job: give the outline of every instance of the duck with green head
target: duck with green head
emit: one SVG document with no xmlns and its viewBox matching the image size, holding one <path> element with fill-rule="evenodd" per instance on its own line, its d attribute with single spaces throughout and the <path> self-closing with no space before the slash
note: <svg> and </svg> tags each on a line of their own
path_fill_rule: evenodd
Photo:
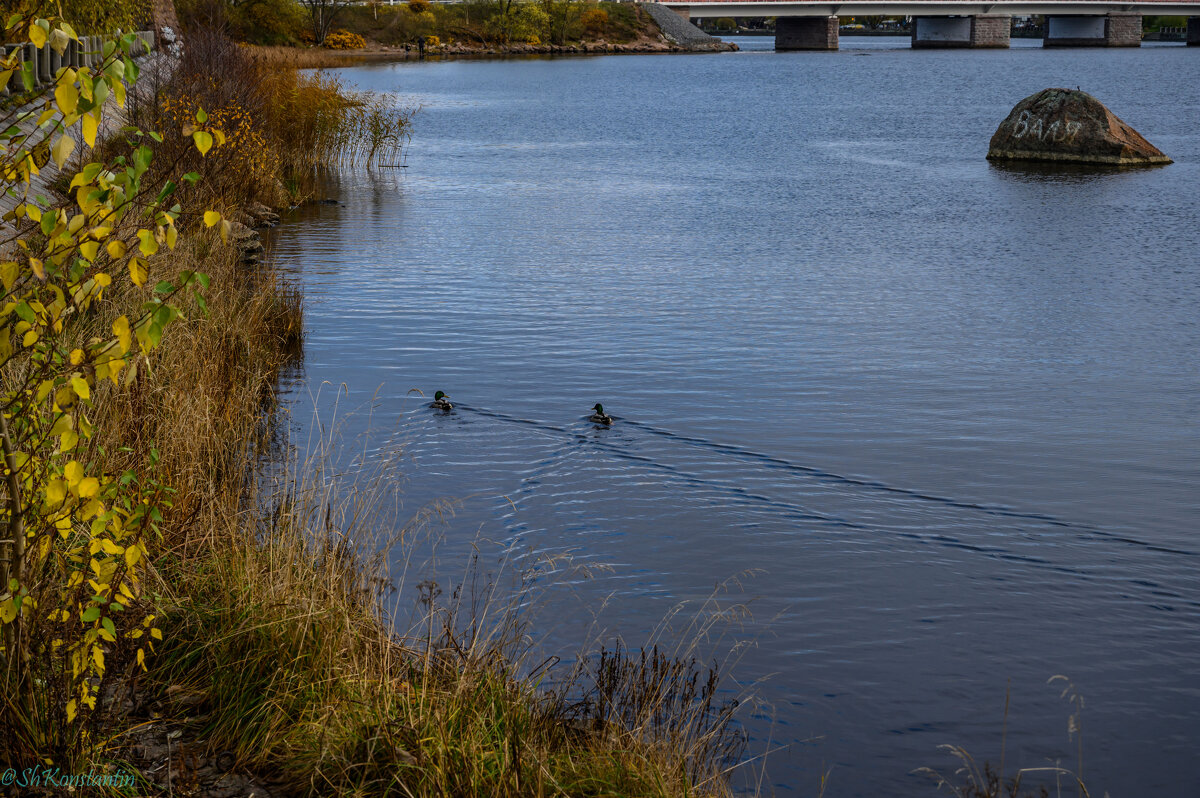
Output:
<svg viewBox="0 0 1200 798">
<path fill-rule="evenodd" d="M 605 413 L 602 404 L 598 403 L 593 407 L 594 413 L 587 419 L 591 422 L 604 425 L 611 425 L 613 422 L 613 418 Z"/>
<path fill-rule="evenodd" d="M 453 409 L 453 405 L 448 401 L 448 397 L 443 391 L 439 390 L 434 394 L 434 400 L 430 405 L 431 408 L 445 411 L 449 411 Z"/>
</svg>

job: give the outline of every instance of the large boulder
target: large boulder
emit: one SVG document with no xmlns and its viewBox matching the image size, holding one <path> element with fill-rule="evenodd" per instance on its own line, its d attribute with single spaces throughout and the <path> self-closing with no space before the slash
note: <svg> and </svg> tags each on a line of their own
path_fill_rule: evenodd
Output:
<svg viewBox="0 0 1200 798">
<path fill-rule="evenodd" d="M 987 159 L 1002 161 L 1047 161 L 1065 163 L 1135 166 L 1173 163 L 1170 159 L 1096 99 L 1085 92 L 1065 89 L 1046 89 L 1023 100 L 1016 105 L 991 138 Z"/>
</svg>

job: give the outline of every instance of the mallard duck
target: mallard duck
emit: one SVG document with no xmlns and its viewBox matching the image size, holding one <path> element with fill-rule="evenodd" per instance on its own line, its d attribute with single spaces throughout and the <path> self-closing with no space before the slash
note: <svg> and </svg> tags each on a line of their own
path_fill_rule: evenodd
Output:
<svg viewBox="0 0 1200 798">
<path fill-rule="evenodd" d="M 589 421 L 597 424 L 610 425 L 613 423 L 613 418 L 605 413 L 602 404 L 598 403 L 593 408 L 594 412 L 588 419 Z"/>
<path fill-rule="evenodd" d="M 453 409 L 453 405 L 448 401 L 448 397 L 443 391 L 439 390 L 434 394 L 434 400 L 429 406 L 434 409 L 445 411 L 449 411 Z"/>
</svg>

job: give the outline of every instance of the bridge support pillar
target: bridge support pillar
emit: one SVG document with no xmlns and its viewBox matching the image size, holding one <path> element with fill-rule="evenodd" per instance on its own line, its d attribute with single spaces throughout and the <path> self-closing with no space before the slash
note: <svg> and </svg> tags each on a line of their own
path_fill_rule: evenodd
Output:
<svg viewBox="0 0 1200 798">
<path fill-rule="evenodd" d="M 969 17 L 914 17 L 912 21 L 912 45 L 913 49 L 954 48 L 1005 48 L 1010 47 L 1011 19 L 1009 15 L 986 14 Z"/>
<path fill-rule="evenodd" d="M 1141 45 L 1142 29 L 1141 15 L 1136 13 L 1110 13 L 1104 16 L 1046 16 L 1042 46 L 1053 47 L 1075 47 L 1088 46 L 1111 47 L 1137 47 Z"/>
<path fill-rule="evenodd" d="M 839 17 L 835 16 L 821 17 L 778 17 L 776 21 L 775 47 L 776 51 L 799 50 L 838 50 Z"/>
<path fill-rule="evenodd" d="M 1190 46 L 1200 46 L 1200 17 L 1192 17 L 1188 19 L 1187 32 L 1187 44 Z"/>
</svg>

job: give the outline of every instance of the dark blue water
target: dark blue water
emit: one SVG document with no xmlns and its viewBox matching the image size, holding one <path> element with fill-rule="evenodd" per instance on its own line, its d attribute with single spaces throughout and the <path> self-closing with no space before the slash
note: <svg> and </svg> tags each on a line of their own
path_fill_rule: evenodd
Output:
<svg viewBox="0 0 1200 798">
<path fill-rule="evenodd" d="M 774 54 L 768 38 L 745 40 L 740 54 L 434 62 L 368 66 L 340 72 L 346 82 L 419 104 L 406 168 L 342 173 L 328 189 L 342 204 L 301 209 L 277 234 L 278 258 L 299 275 L 308 303 L 304 377 L 290 400 L 302 427 L 316 406 L 328 419 L 340 384 L 348 437 L 361 434 L 369 457 L 407 456 L 406 500 L 413 510 L 441 496 L 463 500 L 444 528 L 443 563 L 457 564 L 477 535 L 536 554 L 569 552 L 613 565 L 611 571 L 549 591 L 545 645 L 570 650 L 602 625 L 636 646 L 678 602 L 704 599 L 722 579 L 757 569 L 743 585 L 755 617 L 734 635 L 755 640 L 733 672 L 772 707 L 743 716 L 758 751 L 771 739 L 767 784 L 781 795 L 814 795 L 821 771 L 832 768 L 828 796 L 929 795 L 932 787 L 912 768 L 954 765 L 936 746 L 950 742 L 997 761 L 1006 688 L 1012 681 L 1007 766 L 1077 765 L 1066 704 L 1046 678 L 1067 673 L 1083 695 L 1084 774 L 1093 796 L 1199 795 L 1200 538 L 1200 47 L 1162 46 L 1128 50 L 1046 50 L 1018 40 L 1011 51 L 909 51 L 906 40 L 844 39 L 842 52 Z M 1058 174 L 997 168 L 984 160 L 988 139 L 1015 102 L 1047 86 L 1082 86 L 1177 161 L 1148 171 Z M 430 413 L 409 389 L 446 390 L 461 407 L 446 418 Z M 582 419 L 597 400 L 620 420 L 599 430 Z"/>
</svg>

